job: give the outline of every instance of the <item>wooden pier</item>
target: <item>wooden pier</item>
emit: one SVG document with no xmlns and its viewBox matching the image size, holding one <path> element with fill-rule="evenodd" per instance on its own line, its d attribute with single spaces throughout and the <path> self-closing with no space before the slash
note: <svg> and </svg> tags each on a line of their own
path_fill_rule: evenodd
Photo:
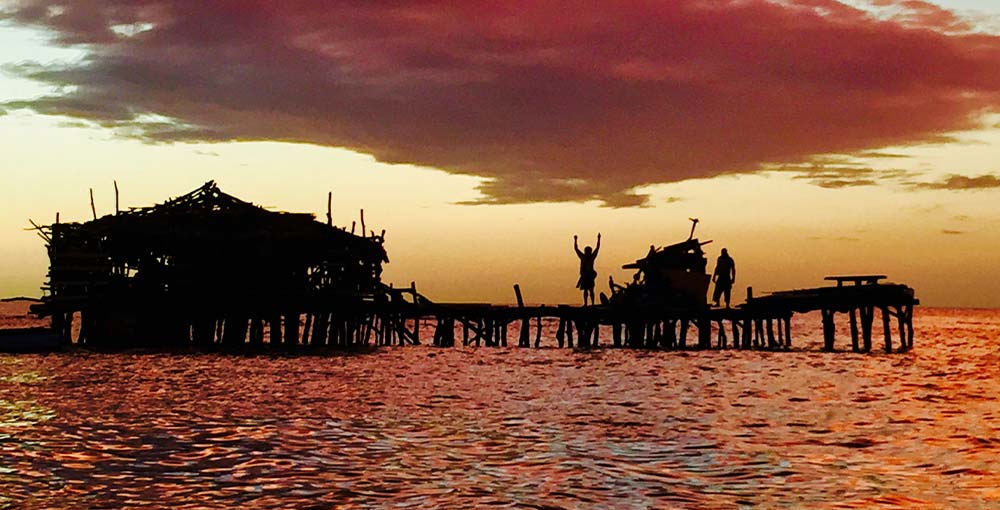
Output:
<svg viewBox="0 0 1000 510">
<path fill-rule="evenodd" d="M 748 299 L 747 303 L 733 308 L 673 309 L 636 308 L 624 309 L 612 306 L 537 306 L 464 303 L 434 303 L 417 292 L 415 284 L 403 289 L 385 288 L 385 300 L 353 301 L 326 295 L 268 310 L 252 302 L 232 303 L 223 310 L 207 314 L 207 302 L 184 308 L 165 303 L 116 303 L 113 308 L 104 310 L 92 303 L 80 307 L 64 302 L 48 308 L 53 318 L 53 328 L 70 343 L 98 347 L 191 347 L 205 349 L 240 349 L 248 347 L 349 349 L 366 346 L 415 345 L 491 347 L 622 348 L 673 350 L 729 349 L 784 351 L 793 349 L 792 322 L 794 315 L 819 310 L 822 318 L 825 350 L 834 351 L 834 314 L 849 314 L 853 352 L 871 351 L 876 310 L 882 315 L 885 352 L 900 352 L 913 348 L 913 309 L 918 302 L 906 285 L 871 283 L 854 286 L 826 287 L 778 292 Z M 123 317 L 131 318 L 129 333 L 110 334 L 108 322 L 121 321 Z M 70 325 L 76 312 L 82 315 L 84 336 L 70 339 Z M 891 323 L 897 325 L 899 344 L 893 347 Z M 143 310 L 170 310 L 150 318 Z M 422 331 L 433 331 L 428 338 L 421 338 Z"/>
<path fill-rule="evenodd" d="M 854 352 L 871 351 L 875 310 L 881 312 L 886 352 L 912 349 L 914 291 L 904 285 L 881 283 L 882 275 L 828 277 L 837 285 L 772 293 L 755 298 L 749 288 L 746 304 L 730 309 L 707 308 L 704 297 L 708 281 L 702 243 L 692 237 L 681 243 L 656 250 L 627 267 L 645 274 L 644 282 L 614 287 L 606 304 L 594 306 L 526 306 L 519 285 L 514 285 L 515 306 L 466 303 L 436 303 L 417 292 L 414 282 L 407 288 L 394 288 L 381 282 L 382 264 L 389 261 L 383 246 L 385 232 L 368 231 L 362 210 L 360 235 L 355 235 L 356 223 L 349 228 L 333 226 L 331 198 L 328 194 L 326 223 L 315 221 L 314 215 L 273 212 L 225 194 L 212 181 L 190 193 L 154 206 L 120 211 L 82 223 L 57 223 L 44 227 L 32 224 L 47 243 L 51 264 L 43 301 L 32 310 L 51 319 L 52 329 L 67 342 L 100 348 L 161 348 L 238 349 L 247 347 L 348 349 L 360 346 L 421 344 L 421 325 L 430 323 L 434 332 L 429 342 L 437 346 L 498 346 L 579 348 L 610 347 L 677 350 L 696 349 L 759 349 L 779 351 L 792 349 L 791 324 L 794 314 L 821 311 L 825 350 L 834 350 L 835 313 L 849 314 Z M 900 341 L 893 349 L 890 320 L 895 317 Z M 74 320 L 81 326 L 73 339 Z"/>
</svg>

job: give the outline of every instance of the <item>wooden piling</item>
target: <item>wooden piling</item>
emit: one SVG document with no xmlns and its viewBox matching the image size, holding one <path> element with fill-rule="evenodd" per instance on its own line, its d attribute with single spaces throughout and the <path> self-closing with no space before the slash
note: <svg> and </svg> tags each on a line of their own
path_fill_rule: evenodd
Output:
<svg viewBox="0 0 1000 510">
<path fill-rule="evenodd" d="M 284 345 L 287 347 L 294 347 L 298 344 L 299 336 L 300 313 L 296 312 L 287 312 L 284 316 Z"/>
<path fill-rule="evenodd" d="M 542 335 L 542 315 L 537 315 L 536 330 L 535 346 L 536 348 L 540 347 L 540 343 Z"/>
<path fill-rule="evenodd" d="M 305 323 L 301 335 L 301 341 L 302 345 L 310 345 L 310 338 L 313 320 L 313 313 L 305 313 Z"/>
<path fill-rule="evenodd" d="M 863 352 L 870 352 L 872 348 L 872 338 L 874 314 L 874 308 L 870 306 L 865 306 L 860 308 L 861 323 L 863 347 Z"/>
<path fill-rule="evenodd" d="M 774 327 L 772 318 L 767 318 L 766 320 L 767 346 L 769 349 L 773 349 L 777 344 L 776 340 L 775 335 Z"/>
<path fill-rule="evenodd" d="M 831 309 L 821 310 L 823 326 L 824 342 L 824 350 L 830 352 L 834 350 L 835 328 L 834 317 L 835 311 Z"/>
<path fill-rule="evenodd" d="M 858 324 L 857 321 L 857 311 L 855 308 L 851 308 L 849 312 L 850 328 L 851 337 L 852 341 L 852 352 L 860 352 Z"/>
<path fill-rule="evenodd" d="M 520 328 L 518 347 L 530 347 L 530 317 L 524 313 L 524 302 L 519 284 L 515 284 L 513 285 L 519 312 L 522 316 Z"/>
<path fill-rule="evenodd" d="M 557 330 L 556 335 L 557 345 L 560 349 L 564 347 L 565 334 L 566 320 L 564 317 L 560 316 Z"/>
<path fill-rule="evenodd" d="M 900 341 L 900 351 L 906 351 L 909 347 L 907 337 L 906 321 L 905 306 L 901 305 L 896 307 L 895 315 L 896 315 Z"/>
<path fill-rule="evenodd" d="M 572 318 L 567 318 L 566 323 L 566 338 L 567 348 L 573 349 L 574 345 L 574 335 L 573 328 L 574 324 Z"/>
<path fill-rule="evenodd" d="M 792 315 L 785 316 L 785 349 L 792 349 Z"/>
<path fill-rule="evenodd" d="M 263 344 L 264 336 L 264 325 L 262 319 L 256 317 L 250 320 L 249 338 L 249 342 L 251 345 L 258 346 Z M 192 336 L 194 336 L 194 332 L 192 329 Z"/>
<path fill-rule="evenodd" d="M 885 353 L 892 353 L 892 343 L 891 332 L 888 307 L 884 307 L 880 307 L 880 312 L 882 320 L 883 326 L 884 337 L 885 345 Z"/>
<path fill-rule="evenodd" d="M 690 326 L 689 320 L 686 318 L 682 318 L 681 321 L 679 336 L 679 349 L 683 350 L 687 350 L 687 333 Z"/>
</svg>

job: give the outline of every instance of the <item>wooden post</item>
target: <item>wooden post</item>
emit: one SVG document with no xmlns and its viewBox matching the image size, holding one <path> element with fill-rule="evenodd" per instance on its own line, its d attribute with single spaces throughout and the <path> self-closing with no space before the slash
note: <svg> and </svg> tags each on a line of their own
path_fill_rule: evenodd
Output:
<svg viewBox="0 0 1000 510">
<path fill-rule="evenodd" d="M 248 320 L 242 317 L 231 316 L 226 318 L 222 341 L 223 345 L 230 347 L 243 345 L 246 340 Z"/>
<path fill-rule="evenodd" d="M 518 347 L 530 347 L 530 318 L 523 312 L 524 302 L 519 284 L 514 284 L 514 290 L 519 310 L 522 315 Z"/>
<path fill-rule="evenodd" d="M 566 323 L 566 339 L 567 347 L 571 349 L 574 347 L 574 340 L 573 336 L 574 336 L 573 332 L 574 322 L 572 318 L 567 318 Z"/>
<path fill-rule="evenodd" d="M 833 351 L 834 347 L 835 328 L 834 319 L 834 311 L 830 309 L 821 310 L 822 316 L 824 339 L 824 351 Z"/>
<path fill-rule="evenodd" d="M 744 319 L 742 327 L 742 349 L 749 349 L 752 347 L 753 335 L 753 320 L 747 315 Z"/>
<path fill-rule="evenodd" d="M 664 338 L 665 347 L 669 349 L 676 349 L 677 345 L 677 320 L 673 319 L 666 320 L 664 325 L 665 329 L 665 340 Z"/>
<path fill-rule="evenodd" d="M 70 336 L 66 333 L 71 329 L 65 326 L 66 320 L 66 314 L 62 312 L 57 312 L 52 314 L 50 321 L 50 328 L 53 333 L 66 339 Z"/>
<path fill-rule="evenodd" d="M 884 306 L 880 308 L 882 318 L 885 346 L 885 353 L 892 353 L 892 344 L 891 333 L 888 308 Z"/>
<path fill-rule="evenodd" d="M 326 217 L 328 226 L 332 226 L 332 191 L 328 192 L 327 211 Z"/>
<path fill-rule="evenodd" d="M 488 326 L 487 328 L 487 322 L 484 318 L 480 318 L 477 322 L 478 329 L 477 334 L 475 339 L 477 347 L 480 347 L 484 341 L 489 345 L 489 339 L 484 337 L 485 334 L 487 336 L 491 334 Z"/>
<path fill-rule="evenodd" d="M 850 329 L 852 342 L 852 348 L 853 352 L 860 352 L 859 338 L 859 334 L 857 320 L 857 311 L 852 307 L 849 312 L 850 325 Z"/>
<path fill-rule="evenodd" d="M 582 349 L 588 347 L 587 342 L 588 338 L 587 337 L 586 324 L 583 319 L 579 318 L 570 321 L 571 329 L 575 327 L 577 335 L 577 347 Z"/>
<path fill-rule="evenodd" d="M 93 219 L 95 220 L 97 219 L 96 210 L 94 199 L 93 189 L 91 187 L 89 191 L 90 199 L 90 204 L 91 206 Z"/>
<path fill-rule="evenodd" d="M 309 345 L 310 336 L 313 322 L 313 313 L 306 313 L 305 323 L 303 329 L 301 336 L 301 343 L 304 345 Z"/>
<path fill-rule="evenodd" d="M 119 201 L 119 191 L 116 179 L 114 182 L 115 202 L 115 214 L 118 215 L 120 210 Z"/>
<path fill-rule="evenodd" d="M 249 333 L 249 341 L 251 345 L 259 346 L 263 344 L 263 321 L 258 317 L 251 319 Z"/>
<path fill-rule="evenodd" d="M 559 318 L 559 322 L 556 334 L 557 344 L 559 348 L 564 348 L 565 330 L 565 325 L 566 321 L 564 317 L 560 316 Z"/>
<path fill-rule="evenodd" d="M 314 325 L 311 336 L 312 342 L 313 345 L 322 346 L 328 345 L 327 336 L 330 314 L 324 311 L 315 316 Z"/>
<path fill-rule="evenodd" d="M 908 350 L 907 333 L 905 326 L 905 321 L 904 306 L 900 305 L 896 307 L 896 315 L 900 339 L 900 351 Z"/>
<path fill-rule="evenodd" d="M 753 348 L 763 348 L 765 344 L 765 335 L 764 322 L 762 318 L 759 317 L 754 319 L 755 327 L 755 332 L 753 344 Z"/>
<path fill-rule="evenodd" d="M 711 349 L 711 320 L 706 316 L 702 316 L 697 319 L 698 337 L 698 347 L 701 349 Z"/>
<path fill-rule="evenodd" d="M 366 237 L 367 235 L 366 231 L 367 232 L 365 224 L 364 211 L 364 209 L 361 209 L 360 212 L 361 237 Z"/>
<path fill-rule="evenodd" d="M 535 346 L 536 348 L 540 347 L 540 342 L 542 334 L 542 315 L 537 315 L 536 330 Z"/>
<path fill-rule="evenodd" d="M 863 348 L 863 352 L 870 352 L 872 347 L 872 336 L 874 313 L 874 308 L 870 306 L 865 306 L 860 309 L 862 334 Z"/>
<path fill-rule="evenodd" d="M 420 325 L 421 319 L 418 315 L 413 320 L 413 332 L 412 336 L 414 344 L 419 345 L 420 343 Z M 453 324 L 451 324 L 452 330 L 450 337 L 452 338 L 454 337 L 453 328 Z"/>
<path fill-rule="evenodd" d="M 791 325 L 790 327 L 791 319 L 791 315 L 787 315 L 784 320 L 785 336 L 785 345 L 786 349 L 791 349 Z"/>
<path fill-rule="evenodd" d="M 913 313 L 914 309 L 913 304 L 907 306 L 906 320 L 907 328 L 908 348 L 912 349 L 914 345 Z"/>
<path fill-rule="evenodd" d="M 682 318 L 681 323 L 679 337 L 679 348 L 682 350 L 686 350 L 687 337 L 687 333 L 690 325 L 688 318 Z"/>
<path fill-rule="evenodd" d="M 297 312 L 287 312 L 284 317 L 284 344 L 289 347 L 293 347 L 298 344 L 299 334 L 300 314 Z"/>
<path fill-rule="evenodd" d="M 192 338 L 194 343 L 199 346 L 207 346 L 212 344 L 214 339 L 214 321 L 209 318 L 197 318 L 192 325 Z"/>
<path fill-rule="evenodd" d="M 773 348 L 776 346 L 775 333 L 772 318 L 766 318 L 767 330 L 767 344 L 768 348 Z"/>
</svg>

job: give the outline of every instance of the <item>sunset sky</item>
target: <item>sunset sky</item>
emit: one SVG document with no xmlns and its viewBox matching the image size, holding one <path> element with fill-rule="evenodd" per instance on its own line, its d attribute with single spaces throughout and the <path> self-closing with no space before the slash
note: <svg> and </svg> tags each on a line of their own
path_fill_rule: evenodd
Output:
<svg viewBox="0 0 1000 510">
<path fill-rule="evenodd" d="M 414 279 L 422 292 L 439 301 L 510 302 L 517 281 L 529 302 L 576 303 L 577 260 L 572 249 L 573 233 L 588 245 L 603 233 L 597 290 L 606 290 L 607 275 L 630 279 L 620 266 L 644 255 L 648 247 L 685 240 L 694 216 L 712 262 L 724 246 L 736 260 L 739 290 L 751 284 L 756 292 L 819 285 L 827 274 L 878 272 L 913 286 L 926 305 L 1000 307 L 1000 1 L 835 0 L 702 0 L 574 2 L 381 1 L 0 0 L 0 296 L 39 295 L 48 263 L 43 245 L 28 224 L 90 219 L 88 188 L 93 188 L 99 215 L 114 212 L 113 180 L 118 180 L 123 206 L 145 206 L 189 191 L 214 178 L 229 193 L 274 209 L 325 214 L 326 193 L 333 191 L 334 223 L 349 226 L 363 207 L 369 227 L 388 230 L 386 280 L 405 286 Z"/>
</svg>

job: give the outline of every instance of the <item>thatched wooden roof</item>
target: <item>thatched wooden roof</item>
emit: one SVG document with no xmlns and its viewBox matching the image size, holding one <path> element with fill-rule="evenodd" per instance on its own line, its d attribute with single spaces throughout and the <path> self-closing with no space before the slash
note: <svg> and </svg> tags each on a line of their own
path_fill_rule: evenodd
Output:
<svg viewBox="0 0 1000 510">
<path fill-rule="evenodd" d="M 106 252 L 130 252 L 132 247 L 169 253 L 173 252 L 210 251 L 240 252 L 244 257 L 273 256 L 280 252 L 286 257 L 302 261 L 325 260 L 333 253 L 351 252 L 354 256 L 380 263 L 388 260 L 380 236 L 362 237 L 333 226 L 318 222 L 313 214 L 271 211 L 223 192 L 214 181 L 210 181 L 192 192 L 150 207 L 134 208 L 81 224 L 61 224 L 62 235 L 100 239 Z"/>
</svg>

